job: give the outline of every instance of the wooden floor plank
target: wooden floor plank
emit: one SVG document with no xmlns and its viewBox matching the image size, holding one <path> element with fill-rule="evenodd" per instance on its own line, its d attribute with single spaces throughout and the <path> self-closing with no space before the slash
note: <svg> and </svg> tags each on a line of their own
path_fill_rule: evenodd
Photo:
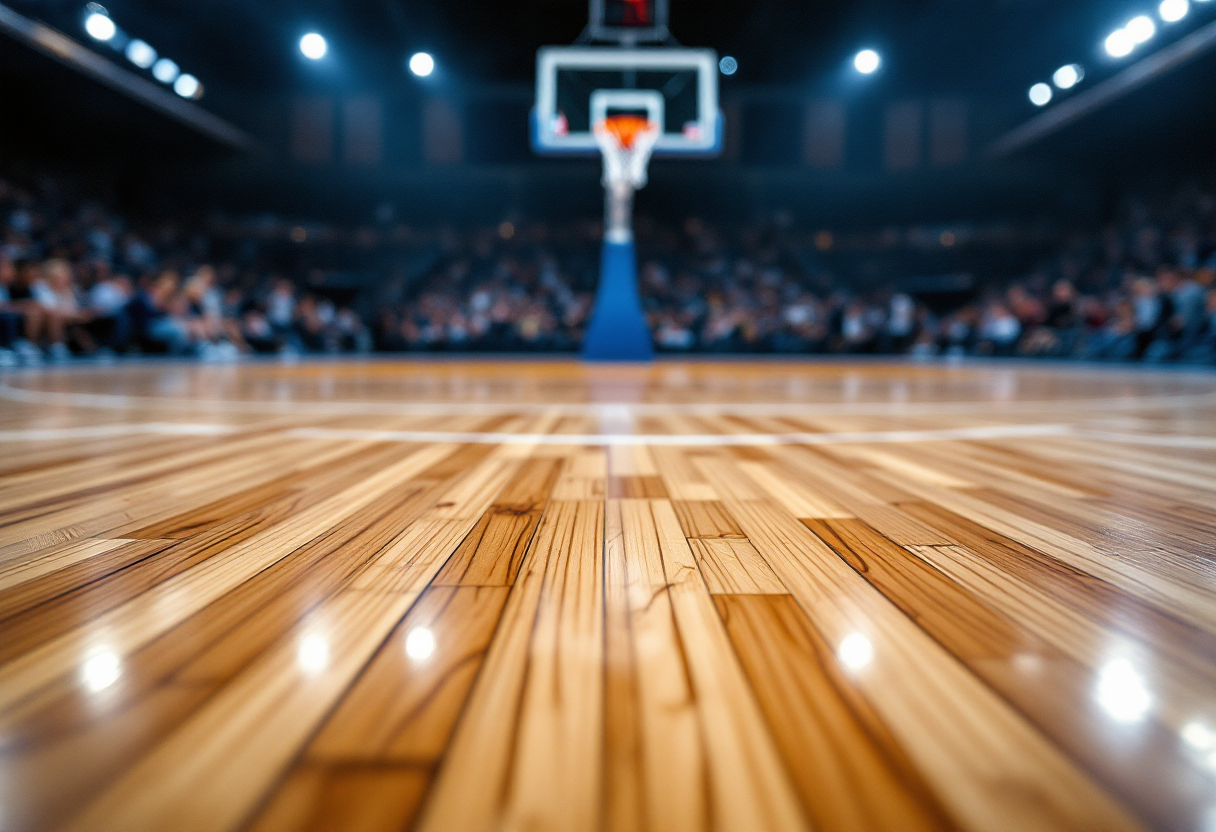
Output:
<svg viewBox="0 0 1216 832">
<path fill-rule="evenodd" d="M 720 502 L 699 500 L 672 500 L 671 503 L 688 539 L 703 538 L 715 539 L 744 538 L 743 533 L 725 510 Z"/>
<path fill-rule="evenodd" d="M 1075 761 L 1159 828 L 1189 828 L 1201 823 L 1207 807 L 1172 731 L 1153 721 L 1140 727 L 1136 748 L 1130 750 L 1111 719 L 1092 703 L 1092 690 L 1102 667 L 1078 661 L 1000 612 L 962 583 L 856 521 L 840 520 L 803 522 L 861 576 L 988 685 L 1016 707 Z"/>
<path fill-rule="evenodd" d="M 507 789 L 517 727 L 516 720 L 526 679 L 531 638 L 542 597 L 548 563 L 558 544 L 558 529 L 569 525 L 569 516 L 578 506 L 562 502 L 549 504 L 509 595 L 499 625 L 470 698 L 446 754 L 419 823 L 420 830 L 487 829 L 495 826 Z"/>
<path fill-rule="evenodd" d="M 1140 827 L 1120 805 L 1097 786 L 915 624 L 887 602 L 829 548 L 779 506 L 755 500 L 735 500 L 730 497 L 730 479 L 705 467 L 708 477 L 725 496 L 728 508 L 828 642 L 841 645 L 849 638 L 868 646 L 859 653 L 872 656 L 855 673 L 856 683 L 933 788 L 941 792 L 946 808 L 960 825 L 981 830 L 1048 829 L 1134 829 Z M 991 772 L 1001 771 L 1002 788 L 994 788 Z"/>
<path fill-rule="evenodd" d="M 1106 553 L 1070 535 L 1024 518 L 958 490 L 922 484 L 913 487 L 921 498 L 1046 554 L 1096 578 L 1100 578 L 1145 601 L 1165 609 L 1216 636 L 1216 606 L 1211 605 L 1211 589 L 1194 585 L 1181 576 L 1167 577 L 1117 558 L 1117 553 Z"/>
<path fill-rule="evenodd" d="M 441 586 L 509 586 L 514 583 L 524 555 L 535 531 L 541 513 L 556 482 L 560 466 L 557 460 L 534 459 L 524 461 L 514 479 L 505 486 L 498 499 L 462 544 L 435 580 L 435 584 Z"/>
<path fill-rule="evenodd" d="M 115 765 L 138 759 L 172 725 L 183 720 L 198 703 L 237 676 L 268 647 L 286 636 L 302 617 L 365 569 L 369 561 L 407 535 L 400 531 L 436 501 L 442 485 L 428 487 L 425 480 L 415 488 L 391 492 L 369 503 L 325 534 L 299 548 L 132 655 L 121 658 L 122 683 L 106 689 L 101 709 L 71 678 L 0 719 L 17 743 L 0 756 L 10 778 L 24 778 L 30 782 L 7 807 L 45 819 L 69 812 L 115 774 Z M 43 784 L 38 772 L 56 770 L 54 784 Z M 124 717 L 144 714 L 137 730 Z"/>
<path fill-rule="evenodd" d="M 804 815 L 730 642 L 672 507 L 666 500 L 646 501 L 637 512 L 623 513 L 626 549 L 632 536 L 658 549 L 697 707 L 710 791 L 711 815 L 717 828 L 736 830 L 752 829 L 791 830 L 808 828 Z"/>
<path fill-rule="evenodd" d="M 787 590 L 749 541 L 733 539 L 694 539 L 689 541 L 710 594 L 789 594 Z"/>
<path fill-rule="evenodd" d="M 767 718 L 814 828 L 841 830 L 946 830 L 954 826 L 880 719 L 843 677 L 831 647 L 819 636 L 789 596 L 727 595 L 716 596 L 715 602 Z"/>
<path fill-rule="evenodd" d="M 302 542 L 316 537 L 342 517 L 427 468 L 452 451 L 450 447 L 436 446 L 424 449 L 368 479 L 347 488 L 309 512 L 276 525 L 199 564 L 95 619 L 90 631 L 71 631 L 47 642 L 0 667 L 0 711 L 58 677 L 71 672 L 98 639 L 92 631 L 107 633 L 110 647 L 119 654 L 132 652 L 296 548 Z"/>
<path fill-rule="evenodd" d="M 83 615 L 95 615 L 114 607 L 149 587 L 163 581 L 225 547 L 230 547 L 292 514 L 303 512 L 335 492 L 346 478 L 360 478 L 410 453 L 408 448 L 387 455 L 382 450 L 373 456 L 358 453 L 345 455 L 313 472 L 321 476 L 312 481 L 303 481 L 298 473 L 234 495 L 230 502 L 223 500 L 147 529 L 128 530 L 138 538 L 152 537 L 152 541 L 135 541 L 114 552 L 81 561 L 53 559 L 53 565 L 62 565 L 64 572 L 54 572 L 13 594 L 19 597 L 22 609 L 56 598 L 60 608 L 74 608 L 70 616 L 74 624 Z M 48 612 L 63 621 L 65 612 L 47 607 L 30 616 L 29 625 L 43 641 L 58 632 L 46 619 Z M 17 625 L 11 624 L 9 650 L 18 647 Z M 169 540 L 159 543 L 150 531 L 164 533 Z M 180 534 L 184 524 L 192 534 Z"/>
<path fill-rule="evenodd" d="M 249 812 L 321 718 L 415 599 L 407 594 L 372 595 L 354 592 L 343 594 L 307 624 L 299 640 L 271 651 L 258 665 L 235 680 L 90 805 L 65 828 L 83 830 L 230 829 Z"/>
<path fill-rule="evenodd" d="M 500 465 L 491 460 L 457 482 L 414 526 L 435 522 L 431 514 L 471 516 L 449 535 L 433 535 L 419 539 L 407 558 L 401 558 L 401 539 L 383 549 L 364 573 L 383 563 L 402 563 L 398 578 L 370 590 L 355 581 L 313 610 L 287 637 L 268 649 L 177 730 L 71 821 L 70 829 L 175 829 L 181 824 L 200 830 L 227 830 L 250 812 L 409 609 L 508 478 Z"/>
<path fill-rule="evenodd" d="M 22 371 L 0 378 L 0 828 L 15 830 L 541 830 L 1042 830 L 1205 829 L 1216 809 L 1216 430 L 1210 417 L 1216 377 L 1196 372 L 1101 372 L 1056 365 L 673 361 L 633 367 L 554 361 L 409 360 L 213 366 L 162 362 Z"/>
<path fill-rule="evenodd" d="M 380 830 L 399 830 L 410 826 L 471 687 L 506 600 L 506 587 L 442 587 L 428 591 L 386 640 L 375 657 L 267 801 L 251 828 L 270 832 L 351 827 Z"/>
<path fill-rule="evenodd" d="M 510 778 L 506 786 L 500 824 L 504 830 L 593 830 L 598 828 L 602 797 L 603 585 L 603 504 L 595 501 L 570 501 L 556 504 L 551 545 L 529 651 L 526 683 L 521 697 Z M 555 792 L 562 795 L 561 802 L 550 799 Z"/>
<path fill-rule="evenodd" d="M 673 612 L 663 561 L 648 503 L 641 500 L 615 500 L 608 503 L 607 600 L 611 606 L 609 622 L 617 625 L 608 640 L 610 681 L 620 680 L 606 687 L 606 795 L 611 807 L 608 815 L 612 828 L 644 830 L 708 830 L 712 811 L 708 791 L 708 765 L 693 684 Z"/>
</svg>

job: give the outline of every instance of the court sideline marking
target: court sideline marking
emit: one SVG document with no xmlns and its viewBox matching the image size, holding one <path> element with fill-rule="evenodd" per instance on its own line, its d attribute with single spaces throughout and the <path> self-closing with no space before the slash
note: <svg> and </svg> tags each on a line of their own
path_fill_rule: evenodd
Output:
<svg viewBox="0 0 1216 832">
<path fill-rule="evenodd" d="M 1157 396 L 1041 401 L 911 402 L 870 402 L 678 403 L 613 402 L 591 403 L 509 403 L 495 404 L 480 402 L 316 402 L 201 399 L 27 390 L 0 383 L 0 398 L 27 404 L 52 404 L 101 409 L 182 406 L 228 412 L 320 415 L 491 415 L 559 412 L 569 415 L 599 415 L 607 408 L 627 408 L 636 415 L 675 413 L 694 415 L 734 414 L 747 416 L 814 415 L 907 415 L 964 414 L 998 412 L 1040 412 L 1067 409 L 1088 408 L 1106 411 L 1216 404 L 1216 392 L 1167 394 Z"/>
<path fill-rule="evenodd" d="M 306 427 L 286 429 L 273 432 L 289 438 L 381 442 L 519 445 L 678 446 L 764 446 L 787 445 L 878 444 L 1057 437 L 1071 437 L 1096 441 L 1166 447 L 1216 450 L 1216 437 L 1191 436 L 1147 435 L 1091 430 L 1056 424 L 1012 425 L 946 429 L 818 433 L 687 435 L 610 433 L 598 434 L 559 434 L 416 431 Z M 221 436 L 243 433 L 243 429 L 230 425 L 156 422 L 113 425 L 21 430 L 0 430 L 0 443 L 99 439 L 138 435 Z"/>
<path fill-rule="evenodd" d="M 22 430 L 0 430 L 0 442 L 44 441 L 107 438 L 135 435 L 202 436 L 220 436 L 241 432 L 240 427 L 212 424 L 177 423 L 156 422 L 73 427 L 69 428 L 46 428 Z"/>
</svg>

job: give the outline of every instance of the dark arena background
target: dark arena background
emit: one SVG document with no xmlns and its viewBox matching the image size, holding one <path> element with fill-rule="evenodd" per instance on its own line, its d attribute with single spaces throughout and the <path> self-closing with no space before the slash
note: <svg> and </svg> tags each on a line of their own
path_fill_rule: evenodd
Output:
<svg viewBox="0 0 1216 832">
<path fill-rule="evenodd" d="M 0 832 L 393 832 L 1216 831 L 1216 0 L 752 0 L 263 0 L 0 0 Z"/>
</svg>

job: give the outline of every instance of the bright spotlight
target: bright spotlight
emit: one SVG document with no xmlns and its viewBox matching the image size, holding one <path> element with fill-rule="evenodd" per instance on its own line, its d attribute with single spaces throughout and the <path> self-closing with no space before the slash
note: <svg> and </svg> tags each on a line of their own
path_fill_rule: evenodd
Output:
<svg viewBox="0 0 1216 832">
<path fill-rule="evenodd" d="M 302 36 L 299 42 L 299 48 L 301 53 L 307 58 L 311 60 L 318 60 L 322 58 L 327 54 L 328 49 L 327 40 L 320 34 L 313 31 Z"/>
<path fill-rule="evenodd" d="M 156 61 L 152 68 L 153 77 L 160 82 L 167 84 L 173 83 L 177 78 L 180 71 L 178 65 L 172 60 L 166 58 L 162 58 Z"/>
<path fill-rule="evenodd" d="M 1156 26 L 1152 19 L 1146 15 L 1139 15 L 1128 22 L 1125 27 L 1126 30 L 1136 44 L 1141 44 L 1146 42 L 1152 38 L 1156 32 Z"/>
<path fill-rule="evenodd" d="M 857 53 L 853 62 L 854 67 L 859 73 L 867 75 L 875 72 L 880 67 L 881 59 L 877 52 L 871 49 L 864 49 Z"/>
<path fill-rule="evenodd" d="M 729 76 L 735 74 L 738 68 L 738 62 L 733 56 L 724 56 L 719 63 L 720 72 L 724 75 Z"/>
<path fill-rule="evenodd" d="M 426 77 L 432 74 L 435 68 L 435 62 L 432 56 L 425 52 L 419 52 L 412 55 L 408 62 L 409 69 L 415 76 L 422 77 Z"/>
<path fill-rule="evenodd" d="M 1158 12 L 1161 19 L 1168 23 L 1173 23 L 1182 20 L 1189 12 L 1189 0 L 1162 0 L 1158 8 Z"/>
<path fill-rule="evenodd" d="M 128 44 L 125 51 L 126 56 L 130 62 L 142 69 L 147 69 L 153 65 L 158 57 L 156 50 L 147 43 L 138 39 L 133 39 Z"/>
<path fill-rule="evenodd" d="M 1084 70 L 1079 64 L 1070 64 L 1061 67 L 1055 71 L 1052 77 L 1053 81 L 1057 88 L 1064 90 L 1070 89 L 1078 84 L 1084 78 Z"/>
<path fill-rule="evenodd" d="M 117 27 L 107 14 L 99 12 L 92 12 L 87 15 L 84 24 L 85 30 L 93 39 L 104 42 L 112 39 L 117 32 Z"/>
<path fill-rule="evenodd" d="M 1029 99 L 1035 106 L 1042 107 L 1046 105 L 1052 100 L 1053 94 L 1051 87 L 1048 84 L 1040 82 L 1033 85 L 1029 91 Z"/>
<path fill-rule="evenodd" d="M 1125 57 L 1131 53 L 1135 47 L 1136 43 L 1131 34 L 1125 29 L 1119 29 L 1109 35 L 1105 42 L 1105 49 L 1110 56 L 1117 58 Z"/>
<path fill-rule="evenodd" d="M 175 92 L 180 96 L 184 98 L 194 98 L 198 97 L 201 90 L 201 84 L 195 76 L 188 74 L 182 74 L 176 80 L 173 86 Z"/>
</svg>

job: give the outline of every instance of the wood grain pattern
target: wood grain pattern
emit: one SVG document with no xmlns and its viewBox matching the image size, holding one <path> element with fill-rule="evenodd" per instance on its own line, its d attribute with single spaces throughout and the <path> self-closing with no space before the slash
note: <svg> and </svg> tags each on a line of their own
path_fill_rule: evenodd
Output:
<svg viewBox="0 0 1216 832">
<path fill-rule="evenodd" d="M 667 501 L 646 501 L 622 513 L 626 549 L 630 546 L 631 531 L 639 546 L 657 549 L 670 596 L 672 612 L 680 635 L 692 688 L 697 700 L 701 735 L 705 750 L 711 814 L 724 829 L 808 829 L 786 773 L 778 761 L 775 746 L 731 647 L 727 636 L 673 509 Z"/>
<path fill-rule="evenodd" d="M 427 592 L 393 632 L 268 801 L 251 828 L 270 830 L 316 830 L 352 826 L 370 830 L 395 830 L 410 826 L 473 682 L 505 602 L 507 589 L 498 587 L 438 587 Z M 411 635 L 424 630 L 434 642 L 433 653 L 424 656 L 417 647 L 413 656 L 408 652 Z"/>
<path fill-rule="evenodd" d="M 952 828 L 951 822 L 877 716 L 839 670 L 831 646 L 821 639 L 789 596 L 720 595 L 715 599 L 737 652 L 744 665 L 770 724 L 781 728 L 774 735 L 815 828 L 850 830 L 924 830 Z"/>
<path fill-rule="evenodd" d="M 703 742 L 698 722 L 696 700 L 671 605 L 666 577 L 659 551 L 646 537 L 640 537 L 635 515 L 639 507 L 636 502 L 609 501 L 606 525 L 606 620 L 609 625 L 606 641 L 605 761 L 606 827 L 621 830 L 698 830 L 706 828 L 710 809 L 707 791 Z"/>
<path fill-rule="evenodd" d="M 0 376 L 0 829 L 296 831 L 599 830 L 618 832 L 801 830 L 1207 830 L 1216 814 L 1216 486 L 1216 377 L 1197 373 L 1077 371 L 1063 366 L 754 363 L 591 366 L 565 362 L 379 362 L 217 367 L 163 363 Z"/>
</svg>

